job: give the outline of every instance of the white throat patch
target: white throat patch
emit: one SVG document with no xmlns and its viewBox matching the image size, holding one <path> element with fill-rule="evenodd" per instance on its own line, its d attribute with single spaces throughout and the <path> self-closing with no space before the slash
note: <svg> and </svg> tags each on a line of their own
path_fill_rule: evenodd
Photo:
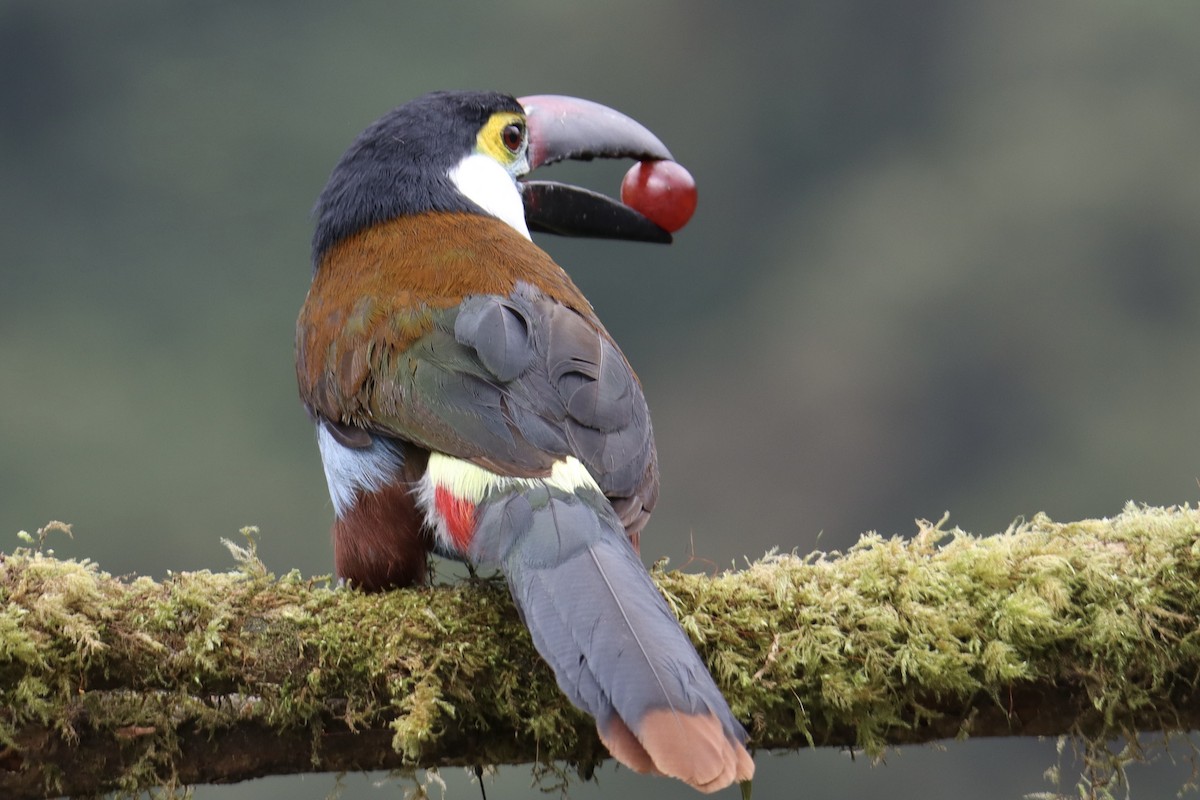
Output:
<svg viewBox="0 0 1200 800">
<path fill-rule="evenodd" d="M 474 153 L 463 160 L 449 172 L 449 176 L 460 192 L 487 212 L 508 224 L 528 239 L 531 238 L 525 221 L 524 208 L 519 189 L 507 171 L 491 157 Z"/>
</svg>

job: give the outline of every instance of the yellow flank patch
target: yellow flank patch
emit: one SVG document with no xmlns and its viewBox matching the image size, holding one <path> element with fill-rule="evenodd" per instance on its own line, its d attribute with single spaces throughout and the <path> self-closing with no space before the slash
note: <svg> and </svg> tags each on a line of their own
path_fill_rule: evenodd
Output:
<svg viewBox="0 0 1200 800">
<path fill-rule="evenodd" d="M 478 504 L 489 490 L 524 486 L 548 485 L 570 493 L 582 487 L 601 491 L 593 478 L 584 466 L 574 456 L 555 462 L 548 478 L 519 478 L 499 475 L 465 460 L 435 452 L 430 454 L 427 469 L 428 479 L 433 486 L 447 489 L 454 497 Z"/>
<path fill-rule="evenodd" d="M 558 461 L 553 465 L 551 475 L 545 482 L 550 485 L 563 490 L 571 492 L 579 488 L 590 488 L 600 493 L 600 488 L 586 468 L 575 457 L 569 457 L 565 459 Z"/>
<path fill-rule="evenodd" d="M 478 152 L 489 156 L 502 165 L 510 164 L 518 157 L 504 145 L 502 132 L 508 125 L 516 123 L 524 126 L 524 119 L 522 115 L 512 112 L 498 112 L 493 114 L 481 129 L 477 136 L 476 148 Z"/>
<path fill-rule="evenodd" d="M 428 479 L 434 486 L 447 489 L 455 497 L 477 504 L 491 487 L 503 486 L 506 481 L 513 480 L 491 472 L 470 462 L 433 451 L 429 458 L 427 468 Z"/>
</svg>

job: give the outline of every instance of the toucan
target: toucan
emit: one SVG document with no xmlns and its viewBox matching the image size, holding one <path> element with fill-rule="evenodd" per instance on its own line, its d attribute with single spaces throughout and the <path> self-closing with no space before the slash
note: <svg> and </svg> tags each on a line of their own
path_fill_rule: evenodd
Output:
<svg viewBox="0 0 1200 800">
<path fill-rule="evenodd" d="M 316 203 L 312 282 L 297 323 L 296 366 L 301 399 L 313 419 L 334 512 L 332 534 L 337 575 L 353 586 L 374 591 L 426 581 L 430 552 L 500 569 L 536 648 L 571 701 L 594 718 L 602 741 L 614 758 L 636 771 L 672 776 L 708 793 L 752 777 L 755 766 L 745 747 L 747 735 L 639 559 L 640 537 L 658 497 L 659 474 L 650 418 L 640 381 L 584 296 L 554 260 L 532 241 L 530 231 L 667 243 L 670 233 L 620 201 L 569 184 L 527 180 L 532 169 L 564 159 L 625 158 L 649 161 L 672 158 L 662 141 L 636 121 L 599 103 L 563 96 L 514 97 L 498 92 L 445 91 L 426 94 L 387 113 L 359 135 L 335 166 Z"/>
</svg>

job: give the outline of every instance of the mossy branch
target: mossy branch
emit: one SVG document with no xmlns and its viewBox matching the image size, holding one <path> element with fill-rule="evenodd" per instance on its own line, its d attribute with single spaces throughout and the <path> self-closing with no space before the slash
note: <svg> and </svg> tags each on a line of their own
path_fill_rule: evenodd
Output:
<svg viewBox="0 0 1200 800">
<path fill-rule="evenodd" d="M 240 566 L 230 573 L 183 573 L 162 581 L 114 579 L 91 563 L 60 560 L 24 547 L 0 560 L 0 797 L 25 798 L 239 780 L 273 773 L 564 761 L 585 771 L 605 757 L 589 720 L 571 708 L 532 649 L 503 587 L 487 581 L 370 596 L 293 575 L 270 576 L 251 551 L 235 548 Z M 666 572 L 655 576 L 760 750 L 837 745 L 878 753 L 887 745 L 968 736 L 1073 734 L 1096 741 L 1136 731 L 1200 728 L 1200 510 L 1129 507 L 1116 519 L 1057 524 L 1042 516 L 986 539 L 923 522 L 911 540 L 867 535 L 846 554 L 768 557 L 741 571 L 713 577 Z"/>
</svg>

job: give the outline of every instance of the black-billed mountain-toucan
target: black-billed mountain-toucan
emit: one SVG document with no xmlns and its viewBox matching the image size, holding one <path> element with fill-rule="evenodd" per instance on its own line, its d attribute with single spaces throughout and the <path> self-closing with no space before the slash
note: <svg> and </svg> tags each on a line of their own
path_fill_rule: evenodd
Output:
<svg viewBox="0 0 1200 800">
<path fill-rule="evenodd" d="M 297 373 L 303 402 L 316 421 L 319 446 L 336 515 L 333 531 L 337 575 L 368 590 L 424 581 L 430 550 L 476 564 L 498 564 L 537 648 L 574 704 L 591 714 L 610 753 L 634 770 L 669 775 L 709 792 L 752 777 L 754 769 L 740 724 L 639 560 L 639 538 L 658 497 L 658 469 L 650 419 L 640 383 L 625 358 L 567 274 L 531 240 L 530 231 L 668 242 L 670 233 L 623 203 L 574 186 L 524 180 L 535 167 L 565 158 L 630 157 L 644 162 L 672 158 L 664 145 L 636 121 L 597 103 L 560 96 L 512 97 L 494 92 L 436 92 L 394 109 L 366 129 L 339 160 L 317 202 L 313 281 L 297 325 Z"/>
</svg>

